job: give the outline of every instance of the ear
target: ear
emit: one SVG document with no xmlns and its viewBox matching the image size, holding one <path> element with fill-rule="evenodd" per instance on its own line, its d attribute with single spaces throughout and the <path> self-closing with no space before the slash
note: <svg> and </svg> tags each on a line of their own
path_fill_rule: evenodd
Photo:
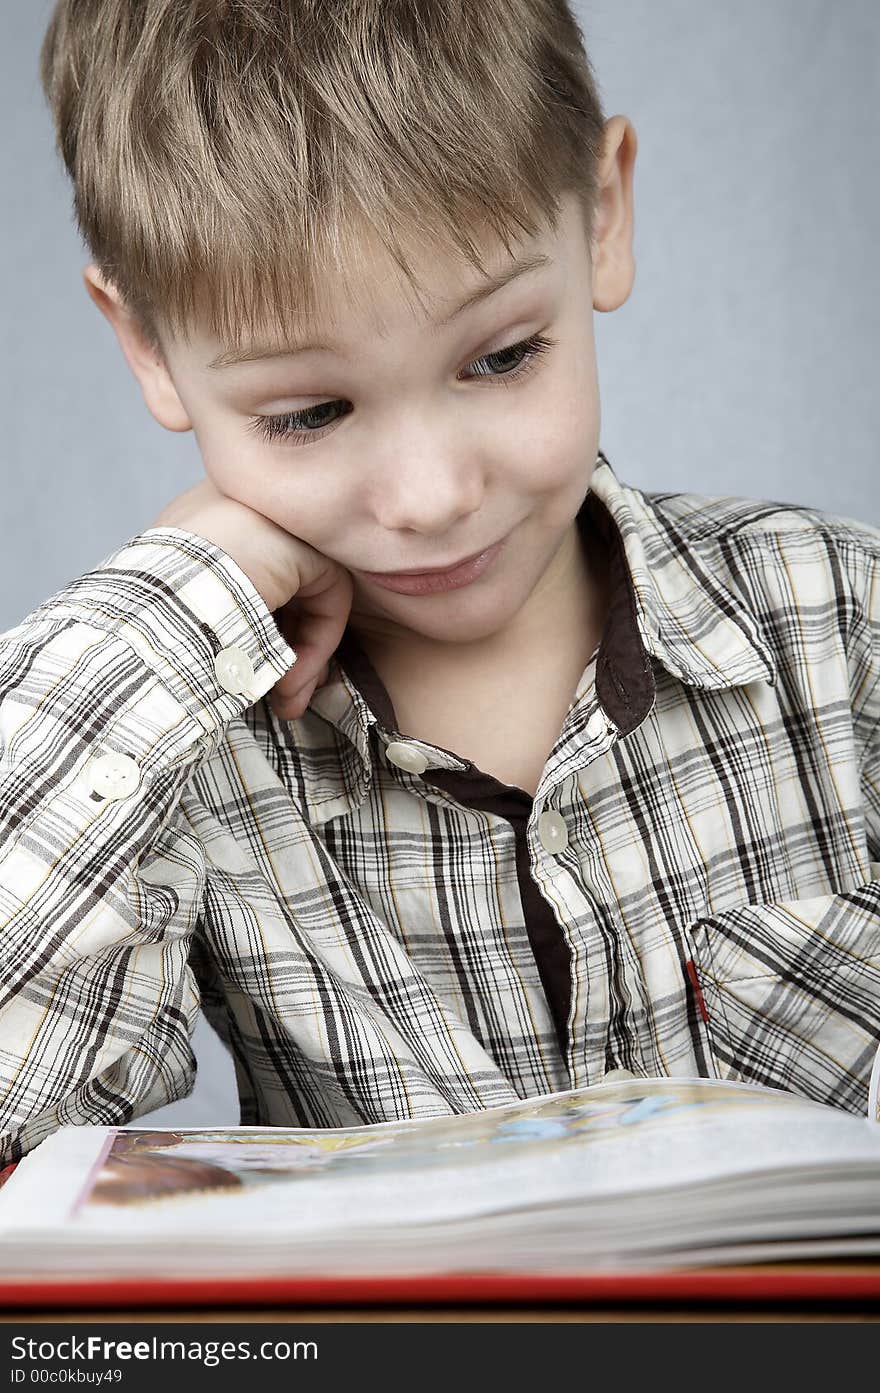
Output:
<svg viewBox="0 0 880 1393">
<path fill-rule="evenodd" d="M 593 289 L 593 308 L 599 311 L 612 311 L 624 303 L 631 292 L 635 273 L 633 250 L 633 171 L 637 150 L 637 137 L 632 123 L 624 116 L 613 116 L 606 124 L 603 155 L 600 165 L 600 198 L 596 213 L 591 249 Z"/>
<path fill-rule="evenodd" d="M 96 265 L 90 264 L 83 272 L 83 280 L 88 294 L 108 320 L 115 332 L 124 355 L 141 388 L 146 405 L 158 423 L 170 431 L 186 431 L 193 428 L 165 364 L 155 353 L 132 313 L 113 284 L 105 279 Z"/>
</svg>

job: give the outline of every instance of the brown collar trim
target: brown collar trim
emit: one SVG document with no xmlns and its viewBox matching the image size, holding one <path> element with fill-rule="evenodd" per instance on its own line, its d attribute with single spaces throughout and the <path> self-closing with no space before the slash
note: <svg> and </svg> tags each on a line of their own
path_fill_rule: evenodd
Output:
<svg viewBox="0 0 880 1393">
<path fill-rule="evenodd" d="M 623 736 L 638 727 L 652 708 L 656 691 L 651 660 L 643 645 L 637 624 L 637 603 L 620 530 L 603 501 L 590 491 L 583 506 L 590 514 L 594 531 L 603 541 L 608 580 L 608 614 L 596 665 L 596 692 L 602 707 Z"/>
<path fill-rule="evenodd" d="M 334 655 L 352 683 L 362 695 L 381 726 L 389 732 L 400 734 L 397 719 L 389 693 L 352 628 L 348 624 Z"/>
</svg>

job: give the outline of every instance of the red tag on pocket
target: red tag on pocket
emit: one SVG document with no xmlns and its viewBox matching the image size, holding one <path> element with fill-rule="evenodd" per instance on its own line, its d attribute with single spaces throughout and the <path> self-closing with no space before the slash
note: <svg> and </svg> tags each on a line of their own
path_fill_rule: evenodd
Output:
<svg viewBox="0 0 880 1393">
<path fill-rule="evenodd" d="M 685 966 L 695 997 L 702 1020 L 708 1024 L 709 1017 L 702 991 L 699 982 L 697 975 L 696 967 L 693 960 L 687 960 Z"/>
</svg>

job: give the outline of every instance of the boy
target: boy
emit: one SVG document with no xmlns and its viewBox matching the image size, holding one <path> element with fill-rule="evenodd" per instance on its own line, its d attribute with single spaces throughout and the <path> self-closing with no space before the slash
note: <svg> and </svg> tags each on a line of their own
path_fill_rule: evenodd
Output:
<svg viewBox="0 0 880 1393">
<path fill-rule="evenodd" d="M 592 310 L 615 310 L 631 293 L 634 131 L 625 117 L 603 118 L 579 31 L 565 1 L 251 0 L 247 7 L 189 0 L 60 0 L 45 40 L 42 74 L 93 262 L 84 275 L 161 425 L 196 432 L 207 476 L 102 563 L 31 613 L 0 642 L 2 785 L 0 1064 L 1 1157 L 14 1160 L 62 1123 L 123 1123 L 189 1092 L 195 1075 L 190 1039 L 200 1002 L 234 1057 L 244 1123 L 323 1127 L 460 1112 L 630 1074 L 719 1076 L 771 1084 L 860 1113 L 880 1030 L 880 530 L 801 506 L 629 489 L 601 453 Z"/>
</svg>

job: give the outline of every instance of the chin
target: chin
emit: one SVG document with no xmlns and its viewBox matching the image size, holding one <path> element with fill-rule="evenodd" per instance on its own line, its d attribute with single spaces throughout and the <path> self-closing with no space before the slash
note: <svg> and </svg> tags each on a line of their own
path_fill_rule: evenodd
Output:
<svg viewBox="0 0 880 1393">
<path fill-rule="evenodd" d="M 462 590 L 429 597 L 398 597 L 404 602 L 399 606 L 389 607 L 385 612 L 388 618 L 426 638 L 453 644 L 463 644 L 488 639 L 505 627 L 515 617 L 528 597 L 511 596 L 509 591 L 503 595 L 487 596 L 481 600 L 474 596 L 466 601 Z"/>
</svg>

